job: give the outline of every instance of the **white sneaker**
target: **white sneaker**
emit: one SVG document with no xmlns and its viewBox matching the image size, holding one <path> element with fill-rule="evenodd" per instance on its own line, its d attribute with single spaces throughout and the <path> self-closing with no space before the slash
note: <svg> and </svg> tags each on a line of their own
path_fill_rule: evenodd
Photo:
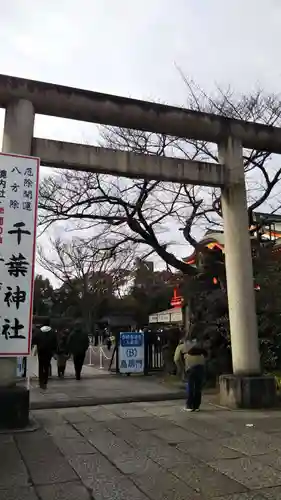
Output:
<svg viewBox="0 0 281 500">
<path fill-rule="evenodd" d="M 200 408 L 198 408 L 193 411 L 198 412 L 200 411 Z"/>
<path fill-rule="evenodd" d="M 185 407 L 184 406 L 183 411 L 189 412 L 193 412 L 194 410 L 190 408 Z"/>
</svg>

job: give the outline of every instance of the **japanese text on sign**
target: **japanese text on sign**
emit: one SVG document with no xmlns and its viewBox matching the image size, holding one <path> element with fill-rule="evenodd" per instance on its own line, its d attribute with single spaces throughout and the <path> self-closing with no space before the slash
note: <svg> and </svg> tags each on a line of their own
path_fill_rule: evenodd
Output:
<svg viewBox="0 0 281 500">
<path fill-rule="evenodd" d="M 128 333 L 120 333 L 119 356 L 119 369 L 120 373 L 142 373 L 144 370 L 144 334 L 137 332 L 130 332 Z"/>
<path fill-rule="evenodd" d="M 0 277 L 0 356 L 15 356 L 26 355 L 30 353 L 30 342 L 32 314 L 33 276 L 34 270 L 35 242 L 39 165 L 39 159 L 35 158 L 12 155 L 0 154 Z"/>
<path fill-rule="evenodd" d="M 135 346 L 137 347 L 142 345 L 143 341 L 143 334 L 141 333 L 135 332 L 129 333 L 122 333 L 120 336 L 120 342 L 122 346 Z"/>
</svg>

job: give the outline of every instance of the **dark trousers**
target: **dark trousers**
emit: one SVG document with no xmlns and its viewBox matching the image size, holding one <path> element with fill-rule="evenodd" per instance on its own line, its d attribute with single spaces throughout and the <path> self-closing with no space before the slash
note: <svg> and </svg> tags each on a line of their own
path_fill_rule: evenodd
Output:
<svg viewBox="0 0 281 500">
<path fill-rule="evenodd" d="M 189 370 L 187 374 L 188 380 L 188 386 L 187 407 L 194 410 L 199 408 L 201 404 L 202 392 L 204 377 L 204 366 L 198 365 L 193 367 Z"/>
<path fill-rule="evenodd" d="M 64 354 L 57 354 L 57 365 L 58 377 L 64 377 L 66 366 L 67 360 L 67 356 Z"/>
<path fill-rule="evenodd" d="M 24 357 L 23 360 L 23 377 L 26 378 L 27 374 L 27 357 Z"/>
<path fill-rule="evenodd" d="M 65 371 L 66 366 L 65 365 L 63 366 L 59 366 L 59 364 L 57 368 L 58 376 L 59 378 L 64 377 Z"/>
<path fill-rule="evenodd" d="M 73 356 L 74 365 L 75 369 L 75 375 L 77 380 L 80 380 L 81 376 L 81 373 L 84 362 L 85 356 L 85 352 L 81 353 L 78 353 L 74 355 Z"/>
<path fill-rule="evenodd" d="M 46 387 L 46 386 L 48 382 L 50 366 L 52 357 L 52 353 L 44 351 L 39 351 L 38 354 L 39 374 L 39 381 L 40 387 Z"/>
</svg>

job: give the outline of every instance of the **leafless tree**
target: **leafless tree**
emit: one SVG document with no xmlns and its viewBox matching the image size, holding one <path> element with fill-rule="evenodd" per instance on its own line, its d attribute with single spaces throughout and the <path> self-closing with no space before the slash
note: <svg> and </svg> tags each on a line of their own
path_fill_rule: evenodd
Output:
<svg viewBox="0 0 281 500">
<path fill-rule="evenodd" d="M 67 221 L 71 228 L 93 230 L 97 225 L 110 233 L 115 242 L 114 250 L 128 244 L 140 247 L 148 247 L 150 253 L 155 253 L 170 266 L 179 270 L 186 274 L 194 274 L 194 269 L 173 253 L 172 246 L 175 241 L 170 235 L 172 229 L 182 229 L 184 239 L 194 247 L 198 249 L 200 236 L 207 228 L 221 228 L 220 190 L 216 189 L 143 180 L 132 180 L 74 171 L 61 171 L 44 180 L 40 189 L 40 223 L 47 226 L 57 220 Z M 224 116 L 276 126 L 280 125 L 281 103 L 278 96 L 257 91 L 249 95 L 237 95 L 230 90 L 223 91 L 218 87 L 214 97 L 208 95 L 193 82 L 189 81 L 183 77 L 187 88 L 187 98 L 186 107 L 198 111 L 216 113 Z M 104 126 L 101 130 L 101 144 L 111 148 L 161 156 L 175 156 L 183 158 L 219 162 L 215 146 L 204 141 L 184 140 L 163 135 Z M 275 211 L 279 208 L 278 201 L 278 184 L 281 173 L 281 166 L 277 157 L 266 152 L 244 150 L 244 164 L 248 193 L 248 209 L 250 222 L 253 212 L 266 204 L 266 211 Z"/>
<path fill-rule="evenodd" d="M 98 237 L 88 240 L 74 237 L 69 241 L 58 238 L 54 240 L 50 240 L 49 251 L 40 246 L 38 250 L 38 261 L 43 268 L 54 275 L 55 278 L 59 281 L 65 290 L 74 291 L 80 304 L 82 316 L 86 326 L 90 331 L 94 322 L 95 316 L 95 312 L 98 307 L 101 300 L 108 298 L 115 294 L 119 294 L 121 289 L 125 284 L 130 274 L 132 258 L 132 252 L 124 247 L 118 248 L 115 252 L 103 248 L 102 242 Z"/>
</svg>

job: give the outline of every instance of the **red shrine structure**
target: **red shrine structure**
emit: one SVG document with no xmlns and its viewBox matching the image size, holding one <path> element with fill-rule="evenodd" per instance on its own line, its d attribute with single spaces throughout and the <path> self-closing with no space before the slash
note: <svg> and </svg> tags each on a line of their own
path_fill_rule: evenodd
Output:
<svg viewBox="0 0 281 500">
<path fill-rule="evenodd" d="M 173 308 L 177 308 L 182 307 L 183 303 L 183 296 L 180 295 L 178 287 L 175 287 L 173 291 L 173 296 L 170 303 Z"/>
<path fill-rule="evenodd" d="M 281 215 L 270 214 L 255 212 L 253 215 L 253 224 L 249 227 L 253 248 L 258 244 L 262 246 L 268 246 L 273 254 L 279 259 L 281 256 Z M 199 242 L 211 250 L 219 250 L 224 254 L 224 235 L 223 231 L 210 230 L 206 232 L 204 238 Z M 196 250 L 191 255 L 183 260 L 190 265 L 196 266 Z"/>
<path fill-rule="evenodd" d="M 253 222 L 249 229 L 253 249 L 259 245 L 267 247 L 277 258 L 281 258 L 281 215 L 270 214 L 255 212 L 253 215 Z M 183 316 L 182 312 L 183 298 L 180 294 L 178 286 L 173 289 L 173 296 L 170 303 L 172 308 L 149 316 L 149 324 L 183 324 Z M 210 230 L 206 232 L 205 237 L 199 242 L 211 250 L 218 250 L 224 253 L 224 235 L 223 231 Z M 196 267 L 196 249 L 192 254 L 183 260 L 190 265 Z M 215 276 L 212 283 L 217 284 L 218 280 Z M 254 289 L 258 291 L 261 288 L 256 284 Z"/>
</svg>

